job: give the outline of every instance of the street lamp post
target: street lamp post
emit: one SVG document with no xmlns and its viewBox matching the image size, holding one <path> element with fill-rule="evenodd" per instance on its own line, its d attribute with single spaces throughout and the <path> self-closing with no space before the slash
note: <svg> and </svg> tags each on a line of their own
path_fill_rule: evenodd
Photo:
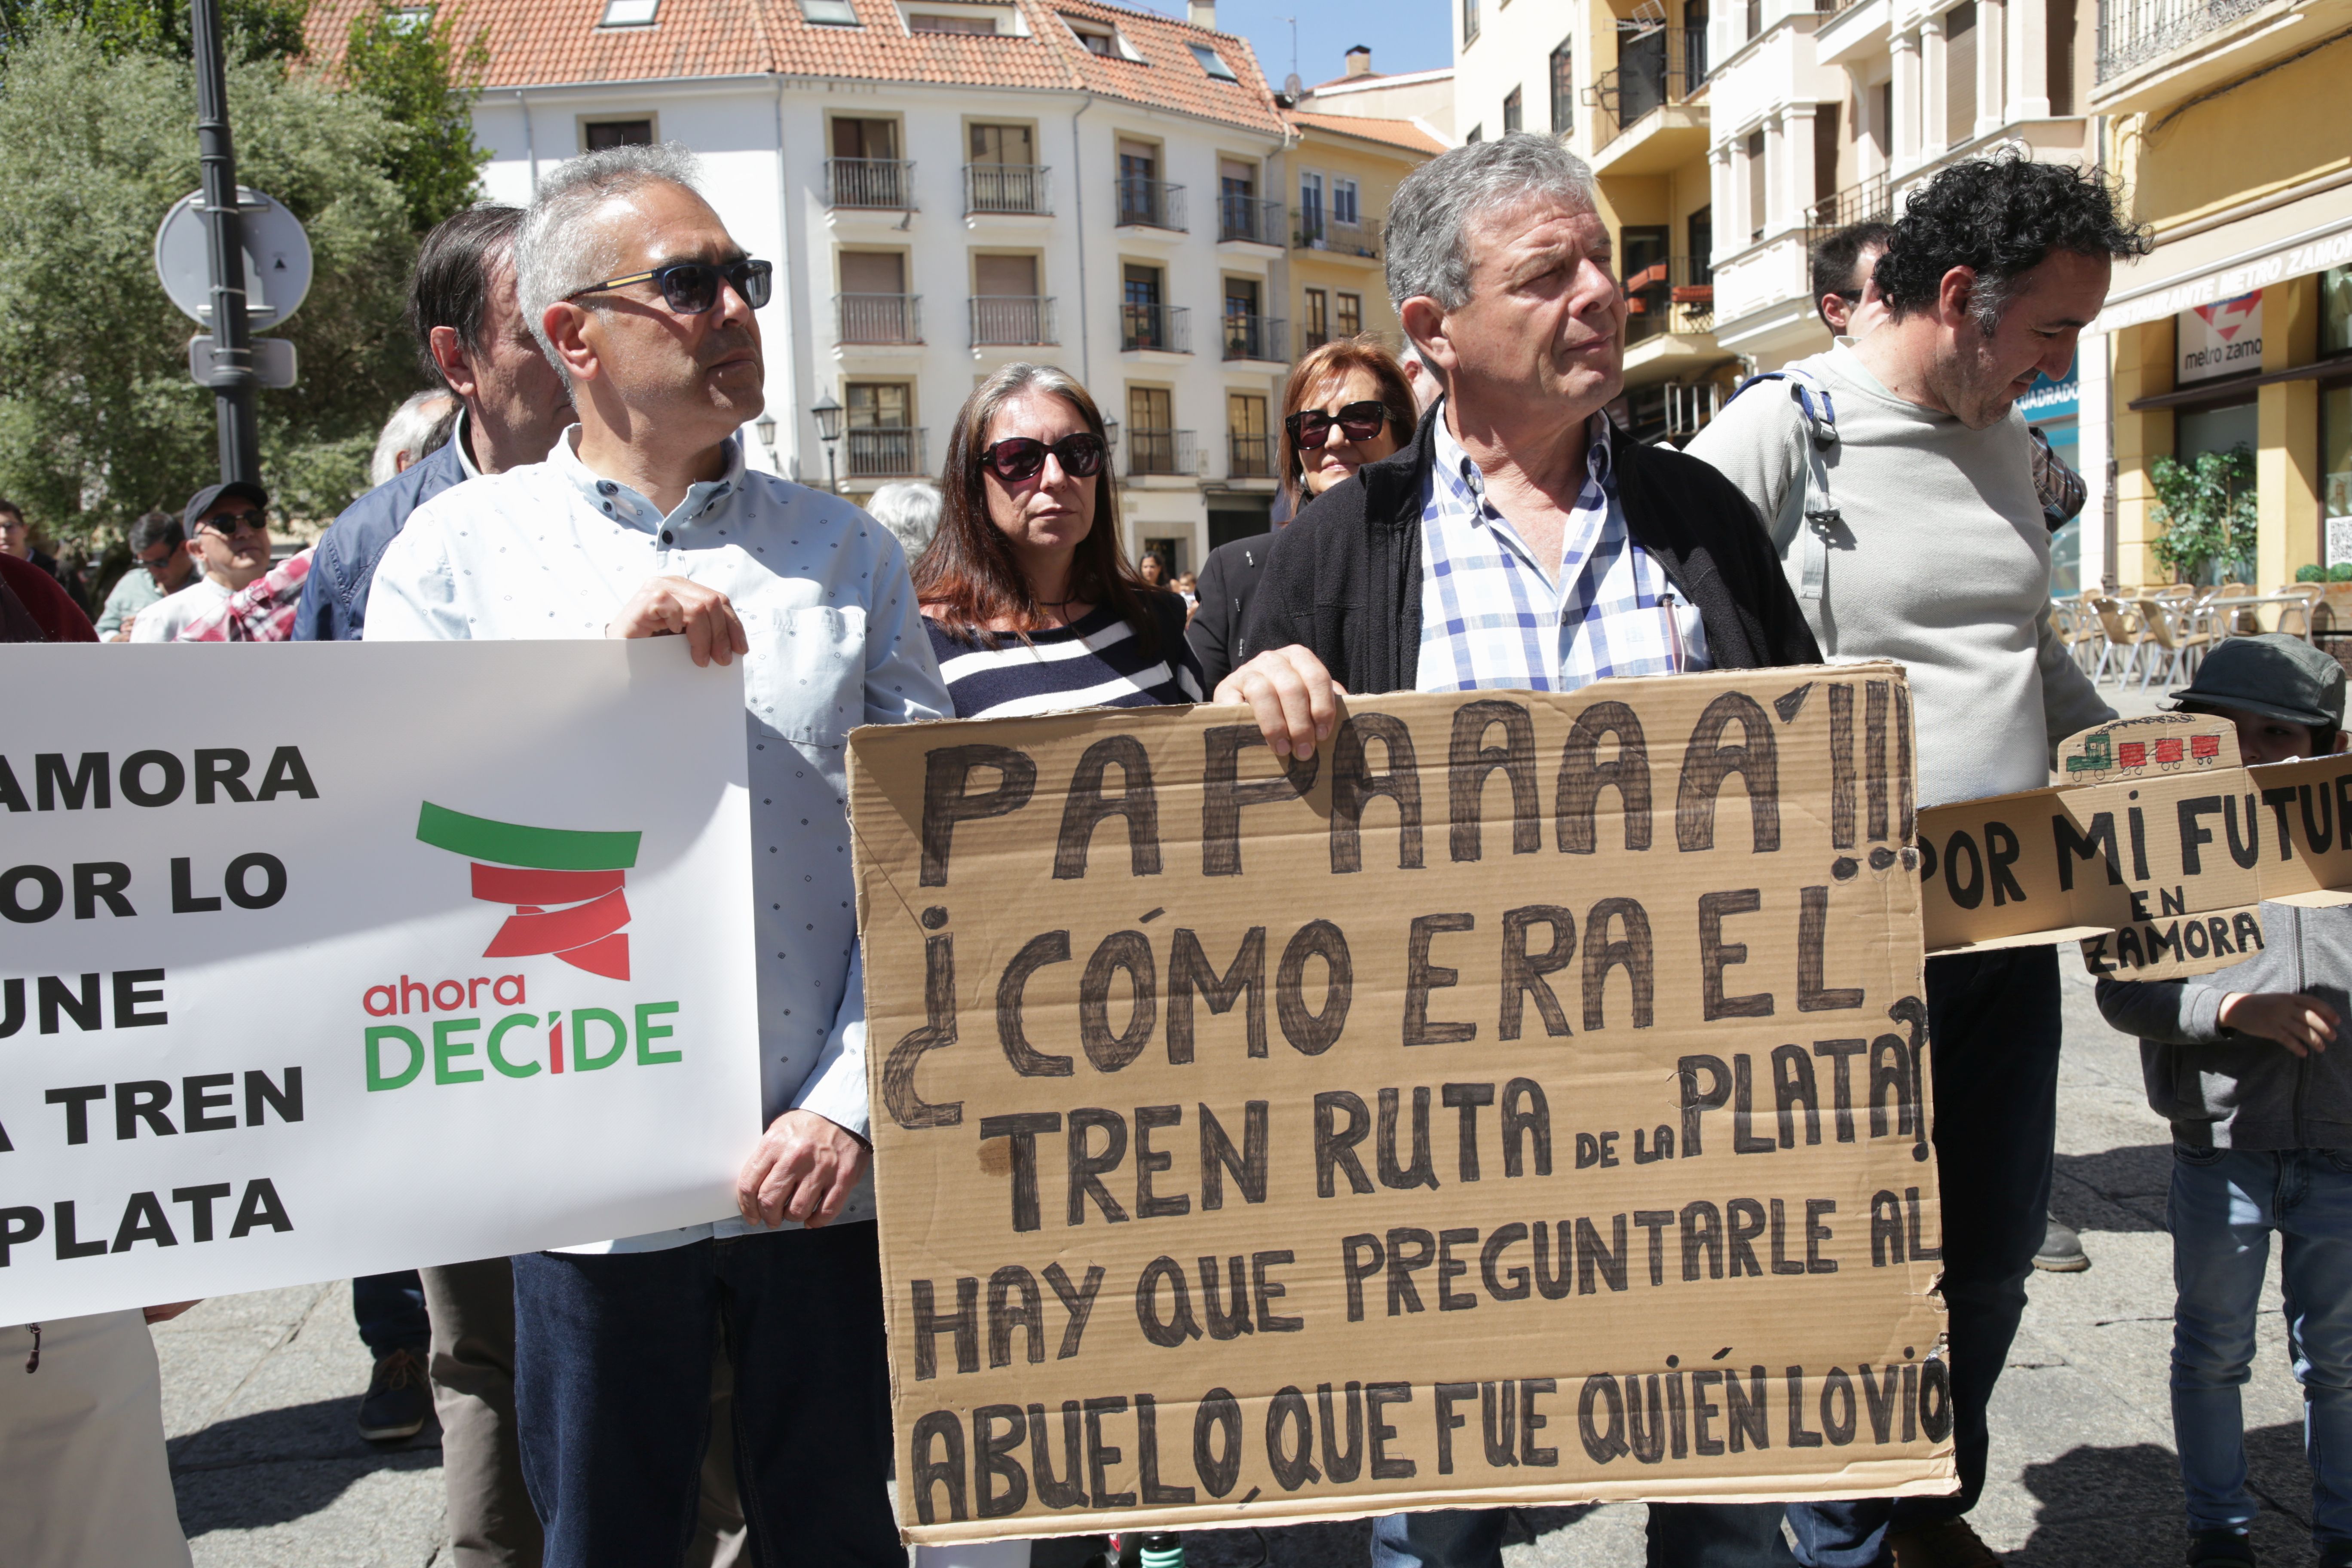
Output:
<svg viewBox="0 0 2352 1568">
<path fill-rule="evenodd" d="M 253 370 L 247 322 L 242 220 L 226 95 L 224 51 L 218 0 L 192 0 L 192 30 L 198 104 L 197 128 L 212 299 L 210 325 L 217 364 L 210 381 L 215 398 L 221 479 L 257 484 L 260 475 L 256 406 L 257 378 Z"/>
<path fill-rule="evenodd" d="M 829 490 L 838 494 L 837 474 L 835 468 L 835 446 L 841 436 L 844 410 L 828 392 L 811 411 L 816 421 L 820 437 L 826 449 Z"/>
<path fill-rule="evenodd" d="M 772 415 L 763 412 L 753 426 L 756 435 L 779 477 L 783 474 L 783 467 L 776 447 L 777 423 Z"/>
</svg>

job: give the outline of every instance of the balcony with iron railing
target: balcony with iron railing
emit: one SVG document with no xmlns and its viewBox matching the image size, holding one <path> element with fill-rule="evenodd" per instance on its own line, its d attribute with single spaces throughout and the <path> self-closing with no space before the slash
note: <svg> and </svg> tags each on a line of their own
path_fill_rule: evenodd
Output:
<svg viewBox="0 0 2352 1568">
<path fill-rule="evenodd" d="M 912 161 L 835 158 L 824 162 L 824 190 L 827 205 L 832 208 L 911 212 L 917 210 L 912 195 Z"/>
<path fill-rule="evenodd" d="M 1189 354 L 1189 308 L 1157 304 L 1125 304 L 1121 306 L 1121 347 L 1123 352 L 1154 352 Z"/>
<path fill-rule="evenodd" d="M 1864 222 L 1886 222 L 1892 220 L 1894 187 L 1888 175 L 1883 173 L 1870 176 L 1814 204 L 1807 212 L 1806 242 L 1809 247 L 1840 228 Z"/>
<path fill-rule="evenodd" d="M 1706 111 L 1687 102 L 1709 75 L 1706 30 L 1656 27 L 1619 37 L 1617 67 L 1599 74 L 1586 99 L 1597 113 L 1595 170 L 1626 174 L 1666 173 L 1691 158 L 1704 155 L 1708 131 Z"/>
<path fill-rule="evenodd" d="M 920 297 L 903 294 L 845 293 L 835 296 L 838 343 L 848 345 L 910 345 L 922 343 L 919 310 Z"/>
<path fill-rule="evenodd" d="M 847 471 L 850 478 L 900 478 L 925 475 L 925 430 L 921 427 L 887 427 L 851 428 L 845 432 L 847 450 Z"/>
<path fill-rule="evenodd" d="M 2116 79 L 2175 53 L 2263 10 L 2289 11 L 2276 0 L 2100 0 L 2098 24 L 2096 80 L 2103 87 Z M 2232 62 L 2232 70 L 2255 62 Z"/>
<path fill-rule="evenodd" d="M 964 165 L 965 215 L 1003 215 L 1052 216 L 1048 166 L 992 163 L 976 163 Z"/>
<path fill-rule="evenodd" d="M 1286 363 L 1287 320 L 1250 315 L 1228 314 L 1223 318 L 1223 358 L 1226 361 L 1248 361 Z"/>
<path fill-rule="evenodd" d="M 1239 242 L 1279 247 L 1284 245 L 1282 203 L 1278 200 L 1230 195 L 1219 196 L 1219 242 Z"/>
<path fill-rule="evenodd" d="M 1130 428 L 1125 433 L 1129 472 L 1129 477 L 1183 476 L 1196 473 L 1199 464 L 1193 432 L 1189 430 L 1152 428 Z"/>
<path fill-rule="evenodd" d="M 1268 479 L 1274 478 L 1274 439 L 1270 435 L 1233 433 L 1228 437 L 1229 454 L 1228 477 L 1236 479 Z"/>
<path fill-rule="evenodd" d="M 1706 258 L 1674 257 L 1653 264 L 1626 277 L 1624 286 L 1628 308 L 1626 342 L 1629 347 L 1665 334 L 1694 335 L 1712 331 L 1715 290 Z"/>
<path fill-rule="evenodd" d="M 1164 182 L 1124 177 L 1118 179 L 1118 226 L 1153 228 L 1174 232 L 1188 232 L 1184 185 Z"/>
<path fill-rule="evenodd" d="M 969 300 L 972 347 L 1055 345 L 1053 297 L 981 296 Z"/>
<path fill-rule="evenodd" d="M 1345 258 L 1376 260 L 1380 258 L 1378 226 L 1359 221 L 1343 222 L 1315 212 L 1293 210 L 1295 247 Z"/>
</svg>

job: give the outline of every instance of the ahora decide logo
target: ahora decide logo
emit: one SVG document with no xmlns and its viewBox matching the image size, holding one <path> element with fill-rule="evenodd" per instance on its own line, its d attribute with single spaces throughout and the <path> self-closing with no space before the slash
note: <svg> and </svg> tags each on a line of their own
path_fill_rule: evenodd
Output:
<svg viewBox="0 0 2352 1568">
<path fill-rule="evenodd" d="M 423 843 L 470 858 L 475 900 L 517 907 L 484 951 L 484 957 L 551 955 L 586 972 L 625 981 L 630 977 L 628 939 L 623 931 L 630 918 L 623 889 L 626 872 L 635 863 L 641 835 L 635 832 L 597 832 L 523 826 L 468 816 L 423 802 L 416 836 Z"/>
<path fill-rule="evenodd" d="M 551 955 L 585 973 L 624 982 L 631 978 L 624 879 L 637 858 L 640 834 L 541 828 L 476 817 L 423 802 L 416 836 L 421 842 L 470 858 L 474 899 L 516 906 L 483 952 L 486 958 Z M 509 1079 L 598 1070 L 620 1063 L 633 1052 L 636 1066 L 680 1062 L 680 1048 L 658 1048 L 676 1030 L 659 1019 L 680 1011 L 675 1000 L 571 1009 L 568 1053 L 564 1011 L 512 1012 L 487 1022 L 483 1016 L 437 1018 L 415 1029 L 387 1023 L 364 1029 L 365 1081 L 369 1091 L 396 1090 L 420 1079 L 429 1062 L 434 1084 L 482 1082 L 487 1073 L 475 1058 Z M 484 986 L 499 1007 L 528 1005 L 523 974 L 423 984 L 402 975 L 398 985 L 370 986 L 362 1002 L 371 1017 L 408 1013 L 412 994 L 421 1013 L 477 1011 Z"/>
</svg>

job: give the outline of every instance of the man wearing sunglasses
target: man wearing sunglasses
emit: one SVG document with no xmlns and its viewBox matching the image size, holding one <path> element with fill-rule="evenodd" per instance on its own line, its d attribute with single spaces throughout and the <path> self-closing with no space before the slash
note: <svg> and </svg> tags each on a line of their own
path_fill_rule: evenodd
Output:
<svg viewBox="0 0 2352 1568">
<path fill-rule="evenodd" d="M 698 190 L 694 159 L 676 146 L 627 146 L 588 154 L 543 174 L 516 245 L 521 312 L 568 384 L 578 419 L 544 461 L 454 487 L 420 506 L 376 567 L 367 640 L 681 636 L 698 667 L 744 659 L 765 1130 L 739 1173 L 736 1215 L 701 1226 L 512 1259 L 516 1407 L 523 1466 L 551 1568 L 677 1563 L 695 1518 L 718 1342 L 732 1355 L 735 1461 L 756 1560 L 902 1565 L 886 1489 L 888 1456 L 878 1258 L 869 1186 L 864 1016 L 845 814 L 845 742 L 853 725 L 949 717 L 950 710 L 897 540 L 846 502 L 745 468 L 738 429 L 763 411 L 764 364 L 755 310 L 769 298 L 769 267 L 746 257 Z"/>
<path fill-rule="evenodd" d="M 173 642 L 190 623 L 223 606 L 231 595 L 269 570 L 272 547 L 267 522 L 268 494 L 257 485 L 236 481 L 205 487 L 192 497 L 182 516 L 186 538 L 183 549 L 204 575 L 136 615 L 130 639 L 136 643 Z"/>
<path fill-rule="evenodd" d="M 1274 542 L 1246 626 L 1258 655 L 1220 684 L 1215 700 L 1248 703 L 1275 753 L 1307 757 L 1334 732 L 1343 694 L 1486 689 L 1572 690 L 1601 679 L 1817 662 L 1817 647 L 1752 508 L 1706 464 L 1627 438 L 1602 412 L 1621 390 L 1624 307 L 1589 168 L 1552 138 L 1515 133 L 1453 150 L 1417 169 L 1395 191 L 1387 225 L 1387 281 L 1405 331 L 1437 372 L 1443 396 L 1409 446 L 1325 491 Z M 1790 1564 L 1776 1505 L 1651 1505 L 1647 1559 L 1654 1568 Z M 1501 1568 L 1504 1510 L 1391 1514 L 1374 1524 L 1374 1568 Z"/>
</svg>

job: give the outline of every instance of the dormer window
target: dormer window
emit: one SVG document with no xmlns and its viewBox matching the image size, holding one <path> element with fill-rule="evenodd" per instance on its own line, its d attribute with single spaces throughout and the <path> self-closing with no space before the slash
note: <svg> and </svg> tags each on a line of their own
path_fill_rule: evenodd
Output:
<svg viewBox="0 0 2352 1568">
<path fill-rule="evenodd" d="M 908 14 L 908 22 L 910 32 L 919 33 L 995 36 L 1000 31 L 997 18 L 993 15 L 973 16 L 954 16 L 917 12 Z"/>
<path fill-rule="evenodd" d="M 856 26 L 861 25 L 851 0 L 799 0 L 804 20 L 814 25 Z"/>
<path fill-rule="evenodd" d="M 1065 15 L 1062 19 L 1077 41 L 1090 52 L 1105 58 L 1132 58 L 1122 47 L 1115 32 L 1106 26 L 1087 18 L 1074 17 Z"/>
<path fill-rule="evenodd" d="M 1237 81 L 1237 77 L 1213 47 L 1194 42 L 1188 47 L 1206 74 L 1214 79 L 1225 81 Z"/>
<path fill-rule="evenodd" d="M 599 25 L 605 27 L 649 26 L 655 25 L 659 0 L 605 0 Z"/>
</svg>

